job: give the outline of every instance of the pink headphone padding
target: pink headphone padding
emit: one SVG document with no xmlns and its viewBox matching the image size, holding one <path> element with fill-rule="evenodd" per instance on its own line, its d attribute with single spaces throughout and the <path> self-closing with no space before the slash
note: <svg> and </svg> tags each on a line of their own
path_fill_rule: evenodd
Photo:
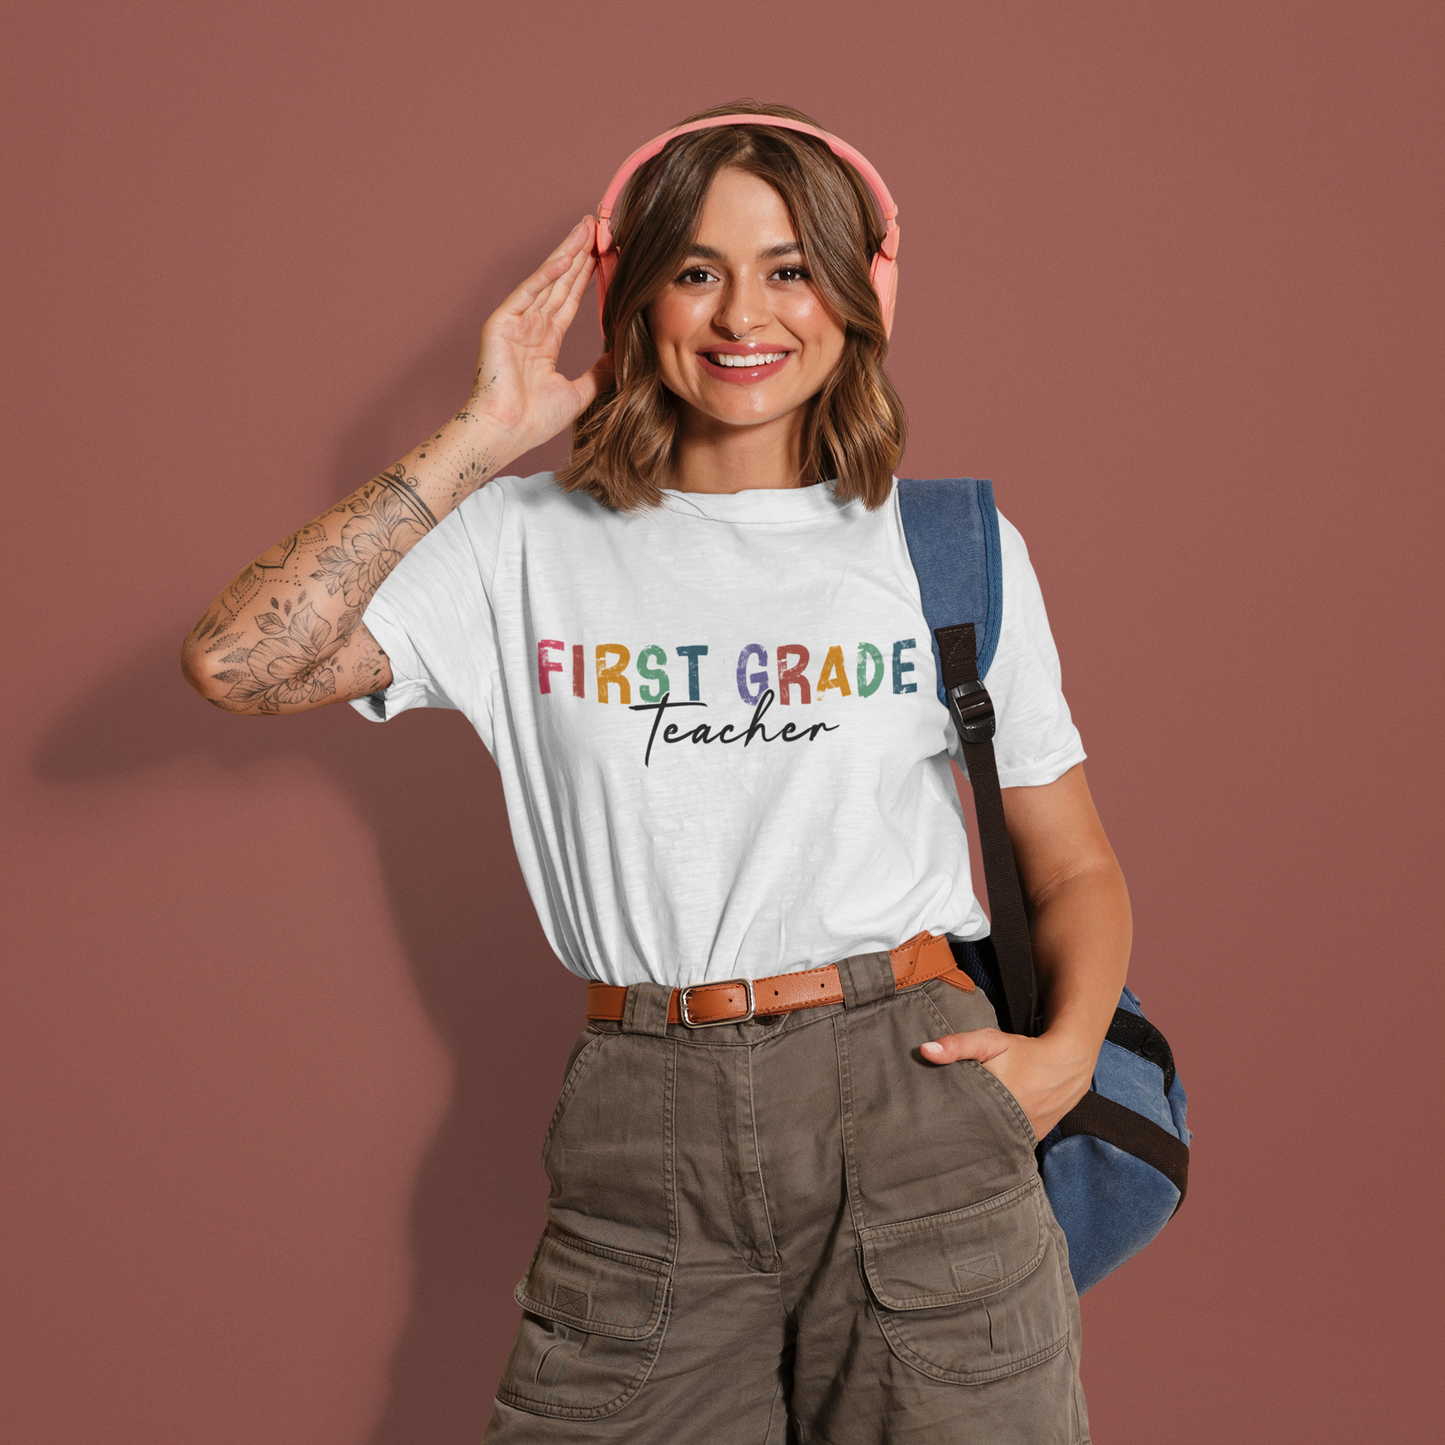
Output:
<svg viewBox="0 0 1445 1445">
<path fill-rule="evenodd" d="M 602 318 L 606 295 L 616 268 L 617 257 L 610 226 L 612 211 L 621 192 L 637 168 L 657 154 L 676 136 L 729 125 L 763 124 L 811 135 L 824 141 L 835 154 L 855 167 L 865 179 L 879 204 L 886 227 L 882 243 L 871 264 L 870 277 L 879 296 L 886 333 L 891 333 L 896 287 L 896 264 L 900 234 L 897 218 L 898 209 L 878 172 L 862 154 L 839 138 L 812 125 L 783 117 L 744 113 L 706 119 L 679 126 L 654 138 L 631 154 L 613 178 L 599 204 L 594 253 L 597 263 L 596 274 L 599 324 Z"/>
</svg>

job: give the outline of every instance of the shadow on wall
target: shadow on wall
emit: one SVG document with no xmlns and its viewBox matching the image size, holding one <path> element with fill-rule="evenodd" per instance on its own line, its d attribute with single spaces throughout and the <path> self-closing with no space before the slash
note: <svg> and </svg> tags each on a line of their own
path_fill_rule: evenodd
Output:
<svg viewBox="0 0 1445 1445">
<path fill-rule="evenodd" d="M 364 722 L 343 705 L 283 719 L 232 719 L 203 704 L 183 683 L 177 663 L 178 637 L 164 636 L 95 684 L 47 733 L 32 761 L 39 780 L 73 788 L 197 754 L 220 770 L 243 769 L 276 757 L 301 754 L 332 781 L 373 829 L 393 913 L 419 997 L 454 1060 L 455 1095 L 417 1176 L 409 1223 L 414 1273 L 412 1310 L 392 1360 L 390 1392 L 369 1445 L 449 1445 L 478 1440 L 491 1414 L 495 1378 L 516 1326 L 511 1291 L 542 1226 L 540 1195 L 506 1183 L 535 1177 L 541 1135 L 534 1108 L 515 1108 L 516 1094 L 542 1076 L 550 1109 L 568 1047 L 581 1024 L 582 986 L 554 960 L 520 881 L 498 774 L 474 732 L 458 713 L 412 715 L 381 728 Z M 346 434 L 337 451 L 334 492 L 310 509 L 315 512 L 418 442 L 470 380 L 480 308 L 460 322 Z M 563 438 L 518 462 L 517 470 L 553 466 L 566 452 Z M 596 346 L 593 334 L 568 343 L 563 365 Z M 413 416 L 426 417 L 407 441 L 393 434 Z M 147 697 L 145 710 L 116 708 L 116 698 Z"/>
</svg>

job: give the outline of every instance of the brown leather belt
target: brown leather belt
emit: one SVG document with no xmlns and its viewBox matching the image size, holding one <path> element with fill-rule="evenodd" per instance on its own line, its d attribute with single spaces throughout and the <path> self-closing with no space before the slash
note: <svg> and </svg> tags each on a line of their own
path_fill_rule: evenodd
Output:
<svg viewBox="0 0 1445 1445">
<path fill-rule="evenodd" d="M 754 980 L 733 980 L 695 985 L 672 991 L 667 1021 L 697 1028 L 786 1013 L 798 1009 L 843 1002 L 844 996 L 837 966 L 827 966 Z M 976 988 L 970 976 L 958 969 L 947 939 L 925 931 L 889 952 L 898 989 L 910 987 L 936 977 L 966 992 Z M 627 987 L 588 982 L 587 1017 L 593 1020 L 622 1021 L 627 997 Z"/>
</svg>

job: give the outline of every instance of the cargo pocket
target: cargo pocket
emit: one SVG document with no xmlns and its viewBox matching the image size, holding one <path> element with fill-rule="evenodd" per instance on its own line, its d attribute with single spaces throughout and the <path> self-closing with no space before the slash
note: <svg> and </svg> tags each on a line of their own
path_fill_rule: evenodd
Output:
<svg viewBox="0 0 1445 1445">
<path fill-rule="evenodd" d="M 514 1296 L 526 1312 L 498 1389 L 499 1400 L 529 1413 L 578 1420 L 602 1418 L 622 1409 L 644 1384 L 661 1347 L 670 1307 L 671 1268 L 666 1262 L 582 1241 L 549 1225 Z"/>
<path fill-rule="evenodd" d="M 862 1264 L 883 1334 L 896 1357 L 933 1379 L 955 1384 L 980 1385 L 1034 1366 L 1062 1351 L 1069 1338 L 1071 1317 L 1054 1236 L 1046 1224 L 1041 1180 L 1037 1179 L 968 1207 L 913 1220 L 864 1228 L 859 1239 Z"/>
</svg>

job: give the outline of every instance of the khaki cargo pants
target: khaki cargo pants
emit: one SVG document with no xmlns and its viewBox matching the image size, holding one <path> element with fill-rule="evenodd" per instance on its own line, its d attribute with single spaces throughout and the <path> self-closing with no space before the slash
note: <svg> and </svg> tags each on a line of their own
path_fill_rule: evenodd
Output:
<svg viewBox="0 0 1445 1445">
<path fill-rule="evenodd" d="M 622 1023 L 592 1023 L 576 1044 L 543 1153 L 551 1184 L 547 1227 L 516 1296 L 525 1311 L 485 1439 L 492 1442 L 633 1442 L 637 1445 L 874 1445 L 880 1442 L 1076 1445 L 1089 1439 L 1079 1374 L 1080 1318 L 1063 1240 L 1040 1184 L 1030 1123 L 1006 1088 L 976 1062 L 937 1066 L 922 1061 L 917 1045 L 945 1033 L 995 1024 L 988 1000 L 939 979 L 898 991 L 886 952 L 842 961 L 845 1003 L 698 1030 L 666 1022 L 669 991 L 652 983 L 632 987 Z"/>
</svg>

